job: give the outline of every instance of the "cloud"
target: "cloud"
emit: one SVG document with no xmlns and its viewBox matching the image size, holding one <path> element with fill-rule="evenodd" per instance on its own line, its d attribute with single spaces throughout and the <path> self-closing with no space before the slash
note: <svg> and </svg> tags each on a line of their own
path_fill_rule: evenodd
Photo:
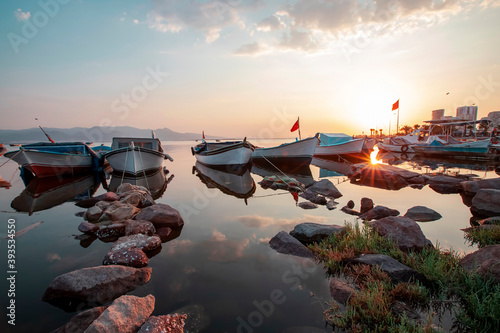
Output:
<svg viewBox="0 0 500 333">
<path fill-rule="evenodd" d="M 210 43 L 218 39 L 222 28 L 238 22 L 238 13 L 235 5 L 236 1 L 214 1 L 200 2 L 193 0 L 186 1 L 164 0 L 152 0 L 153 9 L 149 14 L 150 27 L 163 32 L 171 32 L 176 33 L 186 29 L 191 28 L 202 32 L 205 36 L 206 42 Z"/>
<path fill-rule="evenodd" d="M 292 229 L 296 225 L 300 223 L 308 222 L 319 223 L 324 223 L 327 221 L 326 217 L 320 216 L 305 215 L 294 219 L 276 219 L 271 217 L 267 217 L 256 215 L 238 216 L 238 221 L 247 227 L 252 228 L 257 228 L 276 227 Z"/>
<path fill-rule="evenodd" d="M 208 254 L 208 260 L 218 262 L 232 262 L 237 260 L 242 257 L 243 257 L 244 251 L 249 245 L 250 243 L 249 239 L 235 240 L 228 239 L 225 235 L 218 231 L 214 230 L 210 239 L 206 241 L 200 243 L 199 245 L 203 250 L 203 252 Z"/>
<path fill-rule="evenodd" d="M 21 9 L 17 9 L 14 13 L 15 16 L 18 21 L 24 21 L 28 20 L 31 16 L 30 12 L 22 12 L 22 10 Z"/>
<path fill-rule="evenodd" d="M 257 26 L 257 30 L 262 31 L 272 31 L 281 29 L 283 26 L 282 22 L 279 19 L 277 15 L 273 15 L 262 20 Z"/>
<path fill-rule="evenodd" d="M 234 53 L 234 54 L 239 55 L 259 55 L 267 52 L 268 48 L 264 45 L 258 42 L 254 42 L 254 43 L 245 44 L 239 47 Z"/>
</svg>

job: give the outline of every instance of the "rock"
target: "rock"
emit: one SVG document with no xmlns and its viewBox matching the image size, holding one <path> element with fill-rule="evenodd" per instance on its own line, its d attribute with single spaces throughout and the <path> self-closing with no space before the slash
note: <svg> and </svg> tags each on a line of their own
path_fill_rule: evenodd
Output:
<svg viewBox="0 0 500 333">
<path fill-rule="evenodd" d="M 414 206 L 408 210 L 404 216 L 412 219 L 415 221 L 423 222 L 434 221 L 440 219 L 442 216 L 437 212 L 433 210 L 423 206 Z"/>
<path fill-rule="evenodd" d="M 390 216 L 397 216 L 401 213 L 397 210 L 391 209 L 387 207 L 378 205 L 379 206 L 376 206 L 371 210 L 365 213 L 360 215 L 360 218 L 364 220 L 369 221 L 384 218 Z"/>
<path fill-rule="evenodd" d="M 146 187 L 138 185 L 133 185 L 129 183 L 123 183 L 117 188 L 116 193 L 117 195 L 121 197 L 127 193 L 133 191 L 138 191 L 148 193 L 150 193 L 148 189 Z"/>
<path fill-rule="evenodd" d="M 175 209 L 168 205 L 164 204 L 156 204 L 142 209 L 141 212 L 133 219 L 138 220 L 146 220 L 152 222 L 155 228 L 164 227 L 176 228 L 184 226 L 184 222 L 179 212 Z"/>
<path fill-rule="evenodd" d="M 78 226 L 78 230 L 86 234 L 95 234 L 99 229 L 99 227 L 94 224 L 90 223 L 86 221 L 82 221 L 80 225 Z"/>
<path fill-rule="evenodd" d="M 108 266 L 101 266 L 81 269 L 64 274 L 57 277 L 52 281 L 42 297 L 42 301 L 51 302 L 67 300 L 71 303 L 77 300 L 94 304 L 104 304 L 148 282 L 151 274 L 151 268 L 147 267 L 141 268 L 136 268 L 114 265 Z"/>
<path fill-rule="evenodd" d="M 355 207 L 355 204 L 353 200 L 349 200 L 346 205 L 347 208 L 352 209 Z"/>
<path fill-rule="evenodd" d="M 111 203 L 104 212 L 99 221 L 119 221 L 124 220 L 131 219 L 140 212 L 140 209 L 129 204 L 123 203 L 119 201 L 114 201 L 116 202 Z"/>
<path fill-rule="evenodd" d="M 53 333 L 83 333 L 90 325 L 96 319 L 106 310 L 108 306 L 102 306 L 100 307 L 96 307 L 79 313 L 70 319 L 70 321 L 63 326 L 51 332 Z"/>
<path fill-rule="evenodd" d="M 113 246 L 111 249 L 113 252 L 121 250 L 125 250 L 133 248 L 138 248 L 145 252 L 153 250 L 161 246 L 161 239 L 157 236 L 149 236 L 142 234 L 136 234 L 132 235 L 119 238 L 117 242 Z"/>
<path fill-rule="evenodd" d="M 104 211 L 110 206 L 112 202 L 108 201 L 100 201 L 96 203 L 95 206 L 100 208 Z"/>
<path fill-rule="evenodd" d="M 480 225 L 500 225 L 500 216 L 493 216 L 495 217 L 491 217 L 477 221 Z"/>
<path fill-rule="evenodd" d="M 315 209 L 319 207 L 315 204 L 311 202 L 302 202 L 298 204 L 299 207 L 303 209 Z"/>
<path fill-rule="evenodd" d="M 157 232 L 156 231 L 156 230 L 152 223 L 148 221 L 142 220 L 139 221 L 135 220 L 129 220 L 126 224 L 125 233 L 126 236 L 136 234 L 152 235 Z"/>
<path fill-rule="evenodd" d="M 492 245 L 486 246 L 474 252 L 467 255 L 460 261 L 460 265 L 467 271 L 472 272 L 477 272 L 486 276 L 494 278 L 500 284 L 500 245 L 496 245 Z"/>
<path fill-rule="evenodd" d="M 343 233 L 345 230 L 345 226 L 333 225 L 327 225 L 307 222 L 296 225 L 289 234 L 301 242 L 307 243 L 318 242 L 332 235 L 339 233 Z"/>
<path fill-rule="evenodd" d="M 348 284 L 338 279 L 334 278 L 330 279 L 329 284 L 330 293 L 333 299 L 339 303 L 343 305 L 347 305 L 350 298 L 356 291 L 355 289 Z"/>
<path fill-rule="evenodd" d="M 411 250 L 422 250 L 424 247 L 429 245 L 430 241 L 427 240 L 420 227 L 415 221 L 406 217 L 396 216 L 389 216 L 391 217 L 386 217 L 373 222 L 368 223 L 373 229 L 376 232 L 381 236 L 388 238 L 395 242 L 401 250 L 407 252 Z"/>
<path fill-rule="evenodd" d="M 156 203 L 155 202 L 154 200 L 148 192 L 132 191 L 124 194 L 124 195 L 120 200 L 121 202 L 130 204 L 136 207 L 141 208 L 147 207 L 152 205 Z"/>
<path fill-rule="evenodd" d="M 394 302 L 391 307 L 392 312 L 396 315 L 400 317 L 405 316 L 410 319 L 417 320 L 421 318 L 418 312 L 411 308 L 409 306 L 402 302 L 398 301 L 394 301 Z"/>
<path fill-rule="evenodd" d="M 147 319 L 138 332 L 139 333 L 160 333 L 167 332 L 178 333 L 182 333 L 187 317 L 186 315 L 175 314 L 171 315 L 157 316 L 152 316 Z"/>
<path fill-rule="evenodd" d="M 337 202 L 332 199 L 333 200 L 328 201 L 326 205 L 326 206 L 328 210 L 332 210 L 337 208 L 338 202 Z"/>
<path fill-rule="evenodd" d="M 327 200 L 325 197 L 318 194 L 307 189 L 306 191 L 299 195 L 301 197 L 313 203 L 320 205 L 325 205 L 327 204 Z"/>
<path fill-rule="evenodd" d="M 76 218 L 77 217 L 82 217 L 83 219 L 83 215 L 84 217 L 86 211 L 82 211 L 75 213 Z"/>
<path fill-rule="evenodd" d="M 449 176 L 445 176 L 439 175 L 441 176 L 436 176 L 432 177 L 427 180 L 429 187 L 433 189 L 436 192 L 442 194 L 448 194 L 461 193 L 462 189 L 461 183 L 465 180 L 462 178 L 458 178 Z"/>
<path fill-rule="evenodd" d="M 472 214 L 487 217 L 491 217 L 495 216 L 500 215 L 500 190 L 492 189 L 480 189 L 476 194 L 472 200 L 472 205 L 470 209 Z"/>
<path fill-rule="evenodd" d="M 374 208 L 374 204 L 372 199 L 364 197 L 361 200 L 361 204 L 360 213 L 363 214 Z"/>
<path fill-rule="evenodd" d="M 474 180 L 468 181 L 464 181 L 461 183 L 461 187 L 465 195 L 474 196 L 479 190 L 484 189 L 495 189 L 500 190 L 500 178 L 495 178 L 493 179 Z"/>
<path fill-rule="evenodd" d="M 112 192 L 108 192 L 103 194 L 96 197 L 91 198 L 79 201 L 75 203 L 78 206 L 84 208 L 89 208 L 95 205 L 97 202 L 102 201 L 111 202 L 116 201 L 120 199 L 119 196 Z"/>
<path fill-rule="evenodd" d="M 104 211 L 100 208 L 96 206 L 92 206 L 94 207 L 91 207 L 85 212 L 83 217 L 85 221 L 93 222 L 98 221 L 101 216 L 102 216 L 103 212 Z"/>
<path fill-rule="evenodd" d="M 426 282 L 424 277 L 416 271 L 409 267 L 403 264 L 389 256 L 381 254 L 364 254 L 357 258 L 352 259 L 351 262 L 358 264 L 365 264 L 371 266 L 378 266 L 383 272 L 387 273 L 393 283 L 407 282 L 411 280 L 419 280 L 423 282 Z"/>
<path fill-rule="evenodd" d="M 320 194 L 326 197 L 333 198 L 338 198 L 342 196 L 342 195 L 339 191 L 331 181 L 327 179 L 322 179 L 321 181 L 317 181 L 313 183 L 314 184 L 307 189 L 307 190 L 315 193 Z"/>
<path fill-rule="evenodd" d="M 170 238 L 171 233 L 172 235 L 172 229 L 168 227 L 164 227 L 156 229 L 156 234 L 159 238 L 160 237 L 162 243 L 168 241 Z"/>
<path fill-rule="evenodd" d="M 341 208 L 341 211 L 345 213 L 350 215 L 359 216 L 360 214 L 361 213 L 357 211 L 348 207 L 349 206 L 345 206 Z"/>
<path fill-rule="evenodd" d="M 149 295 L 145 297 L 140 297 L 129 295 L 124 295 L 117 299 L 91 324 L 85 332 L 86 333 L 105 333 L 109 332 L 132 333 L 136 333 L 149 317 L 154 309 L 155 299 L 153 295 Z"/>
<path fill-rule="evenodd" d="M 108 226 L 105 226 L 101 228 L 96 232 L 96 236 L 100 239 L 103 239 L 113 237 L 121 237 L 125 235 L 126 224 L 120 223 L 116 223 Z"/>
<path fill-rule="evenodd" d="M 354 167 L 357 171 L 350 176 L 351 182 L 352 183 L 391 190 L 398 190 L 407 186 L 411 183 L 419 182 L 422 175 L 392 166 L 379 164 L 375 165 L 369 164 L 356 164 Z"/>
<path fill-rule="evenodd" d="M 103 265 L 121 265 L 139 268 L 147 266 L 149 260 L 147 256 L 144 251 L 138 248 L 131 248 L 127 249 L 120 249 L 108 252 L 103 261 Z"/>
<path fill-rule="evenodd" d="M 273 249 L 280 253 L 293 255 L 303 257 L 310 258 L 314 257 L 313 253 L 305 246 L 299 241 L 284 231 L 281 231 L 271 239 L 269 243 L 272 249 Z"/>
</svg>

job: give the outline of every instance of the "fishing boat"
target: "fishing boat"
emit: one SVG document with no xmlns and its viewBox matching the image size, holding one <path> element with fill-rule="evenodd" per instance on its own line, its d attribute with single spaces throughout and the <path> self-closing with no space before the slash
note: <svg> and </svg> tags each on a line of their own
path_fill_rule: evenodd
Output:
<svg viewBox="0 0 500 333">
<path fill-rule="evenodd" d="M 464 159 L 487 160 L 498 160 L 500 156 L 499 152 L 490 139 L 484 139 L 486 140 L 473 141 L 454 144 L 443 144 L 440 140 L 435 140 L 428 144 L 424 145 L 417 145 L 413 147 L 416 154 L 431 157 L 448 157 Z"/>
<path fill-rule="evenodd" d="M 366 137 L 362 138 L 354 138 L 349 135 L 341 133 L 320 133 L 320 143 L 316 148 L 314 154 L 315 157 L 325 157 L 340 156 L 346 158 L 352 157 L 357 158 L 363 158 L 368 157 L 376 142 L 375 140 Z"/>
<path fill-rule="evenodd" d="M 13 160 L 21 166 L 35 175 L 40 178 L 55 176 L 60 176 L 73 175 L 97 170 L 99 166 L 99 157 L 89 146 L 82 142 L 40 142 L 37 143 L 22 145 L 19 150 L 5 153 L 5 157 Z"/>
<path fill-rule="evenodd" d="M 122 172 L 134 176 L 155 171 L 162 167 L 165 159 L 173 161 L 171 157 L 163 151 L 160 140 L 154 137 L 148 138 L 114 137 L 112 141 L 111 151 L 103 155 L 106 160 L 108 161 L 114 172 Z"/>
<path fill-rule="evenodd" d="M 313 137 L 282 144 L 278 146 L 266 148 L 258 148 L 256 147 L 251 156 L 252 160 L 259 159 L 266 159 L 272 162 L 285 162 L 290 159 L 293 159 L 299 161 L 308 161 L 310 162 L 314 154 L 316 147 L 319 142 L 319 133 Z"/>
<path fill-rule="evenodd" d="M 210 166 L 217 167 L 239 167 L 247 165 L 250 160 L 255 147 L 245 139 L 242 141 L 208 142 L 204 141 L 200 144 L 191 148 L 193 154 L 200 163 Z"/>
</svg>

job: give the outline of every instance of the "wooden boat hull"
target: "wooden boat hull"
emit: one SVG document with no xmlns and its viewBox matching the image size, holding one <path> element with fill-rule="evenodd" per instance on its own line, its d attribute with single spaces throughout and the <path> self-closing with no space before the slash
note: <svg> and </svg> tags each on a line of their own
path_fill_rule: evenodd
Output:
<svg viewBox="0 0 500 333">
<path fill-rule="evenodd" d="M 36 176 L 40 178 L 56 176 L 63 176 L 72 175 L 89 172 L 93 169 L 93 156 L 86 154 L 67 154 L 55 153 L 25 149 L 20 149 L 22 150 L 9 152 L 5 154 L 5 157 L 10 158 L 31 172 Z"/>
<path fill-rule="evenodd" d="M 413 145 L 394 145 L 382 143 L 378 143 L 377 146 L 380 150 L 388 152 L 405 153 L 412 153 L 414 152 L 413 147 Z"/>
<path fill-rule="evenodd" d="M 317 136 L 290 143 L 283 144 L 279 146 L 267 148 L 256 148 L 252 154 L 252 159 L 267 159 L 273 162 L 276 161 L 286 161 L 287 159 L 291 159 L 305 161 L 310 161 L 312 158 L 316 149 L 316 147 L 319 142 Z"/>
<path fill-rule="evenodd" d="M 124 172 L 130 175 L 138 175 L 149 172 L 161 168 L 166 157 L 167 156 L 163 153 L 145 148 L 135 147 L 127 147 L 123 148 L 117 149 L 105 154 L 104 156 L 112 168 L 114 172 Z"/>
<path fill-rule="evenodd" d="M 416 146 L 414 148 L 416 154 L 425 156 L 430 157 L 439 157 L 468 159 L 483 160 L 495 160 L 500 159 L 500 155 L 495 148 L 491 148 L 471 147 L 452 147 L 446 146 L 442 147 Z"/>
<path fill-rule="evenodd" d="M 220 167 L 231 166 L 240 166 L 248 164 L 252 155 L 253 149 L 250 145 L 245 142 L 239 142 L 234 144 L 226 145 L 221 145 L 221 148 L 215 149 L 205 152 L 195 152 L 194 154 L 198 162 L 210 166 L 216 166 Z"/>
</svg>

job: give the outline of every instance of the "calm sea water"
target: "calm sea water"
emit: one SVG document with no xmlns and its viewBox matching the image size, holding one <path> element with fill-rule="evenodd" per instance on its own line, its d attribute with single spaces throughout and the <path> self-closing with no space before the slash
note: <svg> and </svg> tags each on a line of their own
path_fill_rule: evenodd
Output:
<svg viewBox="0 0 500 333">
<path fill-rule="evenodd" d="M 174 158 L 174 162 L 166 162 L 168 185 L 164 188 L 161 174 L 149 179 L 147 184 L 158 197 L 157 202 L 169 204 L 181 212 L 186 224 L 177 238 L 162 244 L 162 251 L 150 259 L 149 265 L 152 269 L 151 281 L 130 293 L 139 296 L 154 295 L 156 299 L 154 315 L 168 314 L 186 308 L 197 318 L 193 332 L 297 332 L 298 328 L 307 327 L 310 332 L 328 332 L 322 314 L 330 300 L 327 275 L 323 267 L 294 257 L 277 253 L 269 247 L 268 242 L 279 230 L 290 231 L 297 223 L 310 222 L 342 225 L 346 222 L 355 223 L 356 218 L 339 211 L 351 199 L 359 210 L 361 197 L 370 197 L 375 204 L 397 209 L 403 214 L 410 208 L 417 205 L 427 206 L 439 212 L 444 218 L 433 222 L 420 223 L 422 230 L 431 241 L 443 248 L 465 253 L 476 250 L 465 242 L 461 229 L 470 226 L 471 213 L 458 194 L 441 195 L 426 186 L 422 189 L 405 188 L 397 191 L 351 184 L 341 172 L 346 165 L 317 161 L 292 176 L 306 184 L 321 178 L 329 178 L 342 193 L 337 210 L 330 211 L 321 206 L 314 210 L 302 210 L 287 191 L 263 190 L 258 183 L 265 175 L 277 174 L 272 170 L 254 167 L 242 175 L 225 174 L 196 164 L 190 150 L 194 142 L 163 142 L 164 149 Z M 0 170 L 0 176 L 13 184 L 9 189 L 0 188 L 0 245 L 4 270 L 0 294 L 2 313 L 0 332 L 48 332 L 64 324 L 75 314 L 41 301 L 44 291 L 56 276 L 78 269 L 100 265 L 112 245 L 98 240 L 87 242 L 75 238 L 82 219 L 74 214 L 83 210 L 74 204 L 75 195 L 82 198 L 103 193 L 109 188 L 114 188 L 121 180 L 109 177 L 103 181 L 90 176 L 77 178 L 75 182 L 59 183 L 42 182 L 25 185 L 15 162 L 7 162 Z M 7 325 L 6 308 L 10 299 L 7 295 L 7 227 L 9 219 L 14 219 L 17 231 L 39 222 L 44 222 L 16 238 L 16 327 Z M 492 164 L 457 165 L 426 161 L 418 163 L 404 161 L 399 167 L 423 173 L 445 170 L 449 173 L 476 174 L 483 178 L 497 177 Z M 258 144 L 270 146 L 280 144 L 282 140 L 269 140 Z M 7 160 L 2 156 L 0 165 Z"/>
</svg>

